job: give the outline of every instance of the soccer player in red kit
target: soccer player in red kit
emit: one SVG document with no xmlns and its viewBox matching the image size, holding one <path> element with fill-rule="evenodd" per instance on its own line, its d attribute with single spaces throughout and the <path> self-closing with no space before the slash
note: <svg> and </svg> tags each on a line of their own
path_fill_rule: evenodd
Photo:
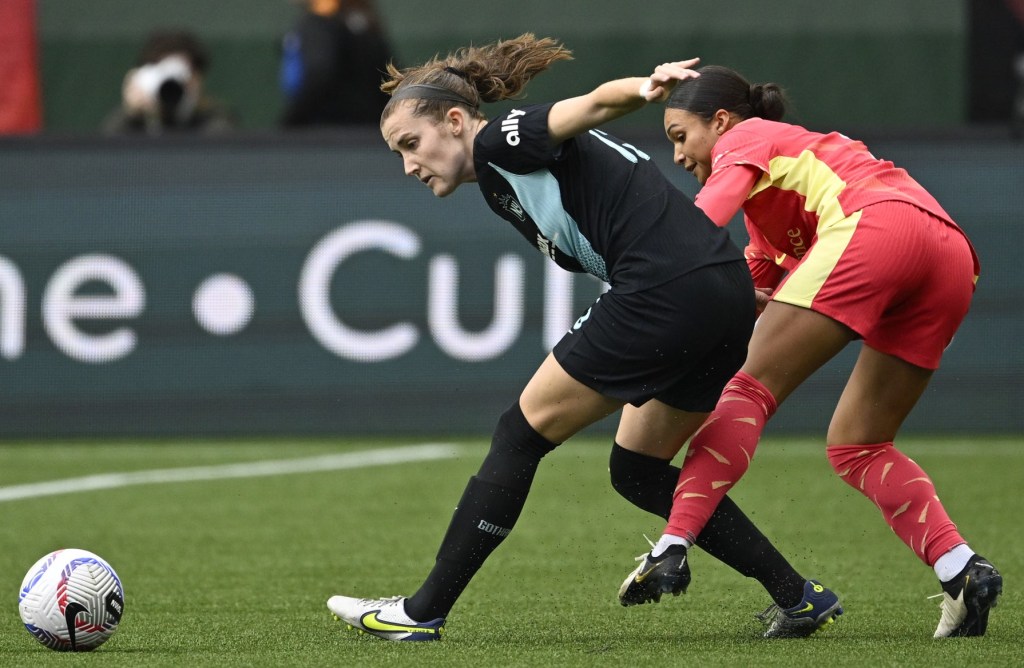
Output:
<svg viewBox="0 0 1024 668">
<path fill-rule="evenodd" d="M 874 502 L 893 531 L 922 561 L 934 568 L 943 588 L 942 615 L 934 637 L 984 635 L 990 610 L 1002 590 L 1002 578 L 992 564 L 971 549 L 946 512 L 927 473 L 892 444 L 897 431 L 922 394 L 969 307 L 979 271 L 979 260 L 965 235 L 933 197 L 904 170 L 873 156 L 863 144 L 837 133 L 821 134 L 782 121 L 786 99 L 777 84 L 752 85 L 729 68 L 711 66 L 700 69 L 698 79 L 686 74 L 678 62 L 659 66 L 643 88 L 648 100 L 667 99 L 663 126 L 674 147 L 674 159 L 703 185 L 695 203 L 720 227 L 742 209 L 751 241 L 745 252 L 763 309 L 753 333 L 746 363 L 727 385 L 713 413 L 692 440 L 681 471 L 666 532 L 619 592 L 637 602 L 658 591 L 657 566 L 674 573 L 720 500 L 746 472 L 768 418 L 802 382 L 856 338 L 865 342 L 832 418 L 827 437 L 827 457 L 838 476 Z M 786 625 L 818 614 L 811 591 L 799 607 L 772 610 L 770 623 Z"/>
</svg>

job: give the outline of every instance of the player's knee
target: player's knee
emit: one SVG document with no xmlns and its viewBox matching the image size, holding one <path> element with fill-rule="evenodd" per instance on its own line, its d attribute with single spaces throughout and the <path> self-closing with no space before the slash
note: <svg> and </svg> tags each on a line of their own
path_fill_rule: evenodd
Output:
<svg viewBox="0 0 1024 668">
<path fill-rule="evenodd" d="M 645 468 L 642 461 L 632 452 L 613 442 L 609 458 L 609 472 L 611 484 L 614 490 L 628 499 L 631 492 L 644 477 Z"/>
<path fill-rule="evenodd" d="M 849 484 L 856 486 L 855 473 L 870 461 L 870 457 L 882 449 L 893 446 L 890 442 L 876 444 L 862 445 L 829 445 L 826 449 L 827 458 L 834 472 L 841 478 Z"/>
<path fill-rule="evenodd" d="M 747 401 L 757 407 L 764 416 L 765 421 L 771 418 L 778 408 L 778 403 L 772 392 L 755 377 L 744 372 L 740 371 L 727 383 L 723 391 L 716 411 L 731 402 L 736 400 Z"/>
<path fill-rule="evenodd" d="M 856 459 L 856 449 L 852 446 L 834 445 L 826 446 L 826 452 L 827 458 L 834 472 L 842 478 Z"/>
<path fill-rule="evenodd" d="M 628 450 L 614 442 L 608 462 L 611 485 L 616 492 L 636 507 L 667 519 L 671 507 L 671 492 L 678 477 L 678 470 L 672 467 L 671 462 Z"/>
<path fill-rule="evenodd" d="M 557 446 L 545 439 L 533 429 L 523 415 L 517 402 L 500 416 L 493 435 L 490 448 L 477 474 L 478 479 L 514 489 L 529 489 L 540 460 Z"/>
<path fill-rule="evenodd" d="M 493 435 L 489 455 L 502 455 L 511 453 L 533 457 L 538 460 L 558 446 L 546 439 L 531 426 L 523 414 L 518 402 L 516 402 L 500 416 Z"/>
</svg>

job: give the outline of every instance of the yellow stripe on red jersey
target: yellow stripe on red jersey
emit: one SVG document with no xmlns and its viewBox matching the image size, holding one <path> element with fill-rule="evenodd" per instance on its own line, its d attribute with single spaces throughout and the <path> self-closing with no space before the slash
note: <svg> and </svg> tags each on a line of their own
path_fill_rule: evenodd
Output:
<svg viewBox="0 0 1024 668">
<path fill-rule="evenodd" d="M 907 202 L 934 215 L 956 229 L 956 223 L 934 198 L 903 169 L 872 155 L 864 144 L 838 133 L 822 134 L 791 124 L 752 118 L 739 123 L 720 137 L 713 150 L 711 174 L 701 193 L 702 197 L 713 197 L 718 182 L 725 186 L 731 166 L 742 165 L 756 168 L 762 172 L 743 205 L 745 220 L 753 242 L 767 254 L 777 251 L 799 261 L 824 226 L 834 225 L 870 204 L 894 200 Z M 782 264 L 781 258 L 773 258 L 777 264 Z"/>
</svg>

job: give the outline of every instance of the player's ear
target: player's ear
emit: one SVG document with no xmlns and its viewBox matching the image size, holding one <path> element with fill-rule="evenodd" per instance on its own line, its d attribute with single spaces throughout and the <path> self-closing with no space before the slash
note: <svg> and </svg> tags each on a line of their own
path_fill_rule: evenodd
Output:
<svg viewBox="0 0 1024 668">
<path fill-rule="evenodd" d="M 734 125 L 732 114 L 724 109 L 718 109 L 711 118 L 711 126 L 715 133 L 720 136 Z"/>
<path fill-rule="evenodd" d="M 446 124 L 454 136 L 460 136 L 465 127 L 466 117 L 465 111 L 460 107 L 454 106 L 446 112 Z"/>
<path fill-rule="evenodd" d="M 723 109 L 719 109 L 711 119 L 711 126 L 715 133 L 721 136 L 728 130 L 738 123 L 745 120 Z"/>
</svg>

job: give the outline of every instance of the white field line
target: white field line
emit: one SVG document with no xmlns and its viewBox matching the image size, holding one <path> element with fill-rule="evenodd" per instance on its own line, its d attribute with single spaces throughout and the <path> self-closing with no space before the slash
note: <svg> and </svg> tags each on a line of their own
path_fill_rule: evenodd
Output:
<svg viewBox="0 0 1024 668">
<path fill-rule="evenodd" d="M 147 470 L 123 473 L 109 473 L 20 485 L 0 487 L 0 502 L 138 485 L 219 480 L 224 479 L 259 477 L 361 468 L 454 458 L 460 453 L 460 448 L 451 444 L 423 444 L 421 445 L 378 449 L 356 452 L 295 459 L 274 460 L 196 467 Z"/>
<path fill-rule="evenodd" d="M 461 454 L 485 454 L 487 446 L 483 444 L 478 448 L 448 444 L 424 444 L 298 459 L 276 460 L 197 467 L 148 470 L 125 473 L 112 473 L 4 487 L 0 487 L 0 502 L 138 485 L 269 476 L 360 468 L 453 458 Z M 982 454 L 1009 457 L 1024 455 L 1024 442 L 1015 440 L 987 442 L 983 439 L 979 442 L 963 441 L 909 442 L 905 451 L 912 456 L 925 457 L 929 455 L 977 456 Z M 825 458 L 824 445 L 817 447 L 811 445 L 789 446 L 773 449 L 770 443 L 762 443 L 757 452 L 757 458 Z M 569 444 L 558 449 L 552 454 L 565 457 L 597 456 L 608 457 L 606 448 L 582 447 L 574 448 Z"/>
</svg>

